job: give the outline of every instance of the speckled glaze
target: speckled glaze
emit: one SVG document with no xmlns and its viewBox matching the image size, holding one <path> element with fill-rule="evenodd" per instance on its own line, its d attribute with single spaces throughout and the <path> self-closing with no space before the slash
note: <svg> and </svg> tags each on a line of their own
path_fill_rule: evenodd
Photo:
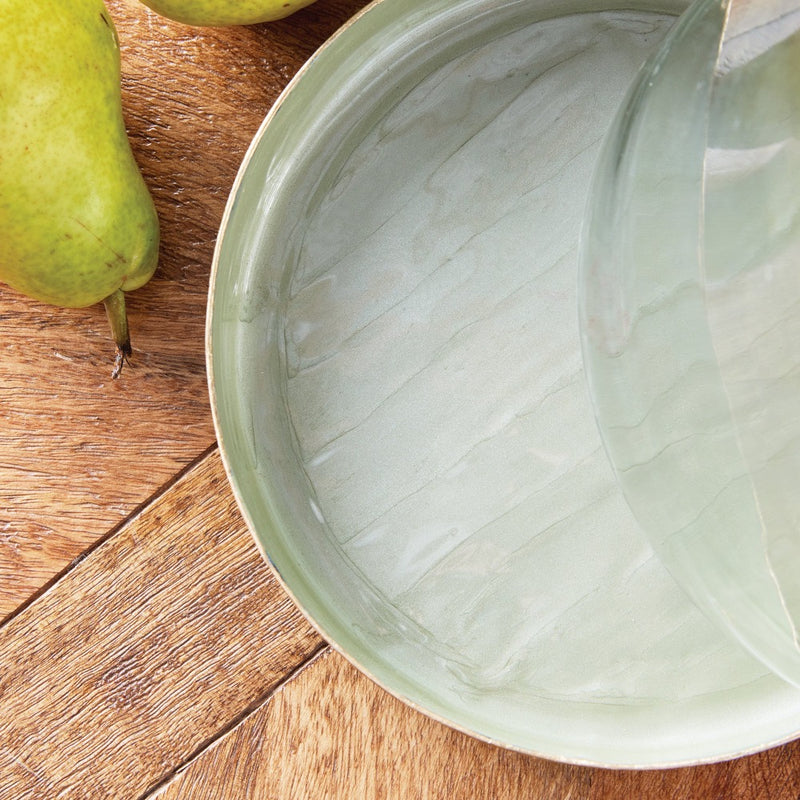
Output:
<svg viewBox="0 0 800 800">
<path fill-rule="evenodd" d="M 147 282 L 157 267 L 159 241 L 159 227 L 155 207 L 133 155 L 123 119 L 120 86 L 120 54 L 114 25 L 101 0 L 76 0 L 67 6 L 54 0 L 33 3 L 8 0 L 0 6 L 0 91 L 2 106 L 0 117 L 0 241 L 0 280 L 32 298 L 61 306 L 80 307 L 100 302 L 117 290 L 132 291 Z"/>
<path fill-rule="evenodd" d="M 260 546 L 298 604 L 329 641 L 388 690 L 432 716 L 489 741 L 558 760 L 607 765 L 650 767 L 722 759 L 791 738 L 800 730 L 800 693 L 781 681 L 701 615 L 655 557 L 618 490 L 595 424 L 583 372 L 577 316 L 577 247 L 590 178 L 601 140 L 641 63 L 657 47 L 685 3 L 633 4 L 638 10 L 617 11 L 603 3 L 488 0 L 395 0 L 373 4 L 312 59 L 269 115 L 248 154 L 231 197 L 218 244 L 209 305 L 208 346 L 210 384 L 223 457 L 242 509 Z"/>
<path fill-rule="evenodd" d="M 315 0 L 237 0 L 233 2 L 229 0 L 142 0 L 146 5 L 165 17 L 193 26 L 224 26 L 247 25 L 278 20 L 291 15 L 302 8 L 311 4 Z"/>
</svg>

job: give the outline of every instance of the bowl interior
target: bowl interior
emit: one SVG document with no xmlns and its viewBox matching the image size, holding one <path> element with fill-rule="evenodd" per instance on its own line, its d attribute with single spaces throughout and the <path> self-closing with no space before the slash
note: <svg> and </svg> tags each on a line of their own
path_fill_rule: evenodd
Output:
<svg viewBox="0 0 800 800">
<path fill-rule="evenodd" d="M 795 184 L 800 165 L 800 9 L 786 0 L 756 4 L 702 0 L 676 25 L 621 108 L 599 159 L 582 253 L 581 314 L 586 369 L 604 441 L 630 506 L 664 562 L 701 607 L 778 674 L 800 686 L 799 536 L 800 417 L 796 412 L 800 383 L 800 358 L 795 344 L 800 330 L 800 281 L 796 267 L 800 248 L 800 207 Z"/>
<path fill-rule="evenodd" d="M 237 497 L 257 540 L 295 600 L 330 642 L 387 689 L 427 713 L 485 739 L 552 758 L 605 765 L 651 766 L 719 759 L 789 737 L 800 727 L 799 697 L 704 619 L 654 557 L 618 491 L 595 425 L 583 374 L 577 318 L 577 246 L 587 191 L 601 139 L 638 68 L 663 38 L 685 3 L 626 3 L 623 11 L 598 2 L 394 0 L 372 5 L 312 59 L 265 121 L 242 167 L 218 242 L 209 309 L 210 383 L 222 451 Z"/>
</svg>

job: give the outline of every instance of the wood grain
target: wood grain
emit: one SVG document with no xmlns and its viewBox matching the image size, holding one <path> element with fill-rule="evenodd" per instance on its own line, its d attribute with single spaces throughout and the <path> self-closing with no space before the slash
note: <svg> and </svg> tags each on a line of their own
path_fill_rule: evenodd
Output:
<svg viewBox="0 0 800 800">
<path fill-rule="evenodd" d="M 216 452 L 182 478 L 166 494 L 88 556 L 42 596 L 0 629 L 0 799 L 11 800 L 31 798 L 136 798 L 161 780 L 263 698 L 322 644 L 277 584 L 244 528 Z"/>
<path fill-rule="evenodd" d="M 161 800 L 303 800 L 313 798 L 404 800 L 475 800 L 479 798 L 557 800 L 586 798 L 591 784 L 591 771 L 524 756 L 477 741 L 411 710 L 363 676 L 338 654 L 328 650 L 270 698 L 269 702 L 193 762 L 154 796 Z"/>
<path fill-rule="evenodd" d="M 163 234 L 159 269 L 150 283 L 127 298 L 135 361 L 118 382 L 109 380 L 113 351 L 102 306 L 71 311 L 37 304 L 0 285 L 0 620 L 56 576 L 97 539 L 126 518 L 214 442 L 204 365 L 204 325 L 209 273 L 215 239 L 227 197 L 245 149 L 273 101 L 299 67 L 326 38 L 364 3 L 351 0 L 324 0 L 280 23 L 232 29 L 195 29 L 164 20 L 135 0 L 108 0 L 121 40 L 123 107 L 134 152 L 156 202 Z"/>
<path fill-rule="evenodd" d="M 636 798 L 640 800 L 733 800 L 798 800 L 800 796 L 800 743 L 795 743 L 723 764 L 649 772 L 594 771 L 591 792 L 586 800 L 609 800 L 613 798 Z"/>
<path fill-rule="evenodd" d="M 339 655 L 328 650 L 282 687 L 260 708 L 198 757 L 151 798 L 161 800 L 244 800 L 255 797 L 267 800 L 302 800 L 306 798 L 400 800 L 446 797 L 450 800 L 517 800 L 530 797 L 539 800 L 733 800 L 796 800 L 800 795 L 800 745 L 796 743 L 729 763 L 671 770 L 614 771 L 559 764 L 504 750 L 478 741 L 427 718 L 400 703 L 355 670 Z"/>
</svg>

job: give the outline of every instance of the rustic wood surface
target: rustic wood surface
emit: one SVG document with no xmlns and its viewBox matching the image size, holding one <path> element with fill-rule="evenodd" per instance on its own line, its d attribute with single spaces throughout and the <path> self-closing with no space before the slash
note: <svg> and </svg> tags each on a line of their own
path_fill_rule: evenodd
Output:
<svg viewBox="0 0 800 800">
<path fill-rule="evenodd" d="M 669 771 L 623 772 L 569 766 L 520 755 L 476 741 L 410 709 L 373 684 L 324 643 L 293 606 L 259 555 L 236 508 L 216 447 L 207 394 L 203 351 L 206 294 L 214 241 L 229 189 L 248 143 L 278 93 L 319 45 L 364 4 L 364 0 L 322 0 L 282 22 L 244 28 L 199 30 L 168 22 L 133 0 L 107 0 L 122 41 L 124 110 L 137 157 L 155 198 L 162 223 L 161 265 L 154 279 L 128 301 L 136 357 L 121 381 L 109 380 L 112 355 L 102 308 L 69 311 L 43 307 L 3 288 L 0 292 L 0 493 L 0 800 L 51 798 L 226 798 L 540 798 L 544 800 L 608 800 L 620 798 L 698 798 L 714 800 L 799 800 L 800 744 L 791 744 L 730 763 Z"/>
</svg>

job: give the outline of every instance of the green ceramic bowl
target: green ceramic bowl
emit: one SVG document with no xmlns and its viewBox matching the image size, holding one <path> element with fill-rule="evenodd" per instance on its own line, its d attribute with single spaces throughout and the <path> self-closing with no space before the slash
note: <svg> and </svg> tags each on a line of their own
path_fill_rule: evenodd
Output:
<svg viewBox="0 0 800 800">
<path fill-rule="evenodd" d="M 624 2 L 624 10 L 597 0 L 383 0 L 361 13 L 314 56 L 271 110 L 244 160 L 222 223 L 213 270 L 207 331 L 210 388 L 220 445 L 231 483 L 254 537 L 295 601 L 328 641 L 387 690 L 423 712 L 485 740 L 557 760 L 625 767 L 654 767 L 725 759 L 794 737 L 800 729 L 800 693 L 773 676 L 697 611 L 662 567 L 630 515 L 602 448 L 584 379 L 577 319 L 577 247 L 588 187 L 601 141 L 639 66 L 657 47 L 685 2 Z"/>
</svg>

